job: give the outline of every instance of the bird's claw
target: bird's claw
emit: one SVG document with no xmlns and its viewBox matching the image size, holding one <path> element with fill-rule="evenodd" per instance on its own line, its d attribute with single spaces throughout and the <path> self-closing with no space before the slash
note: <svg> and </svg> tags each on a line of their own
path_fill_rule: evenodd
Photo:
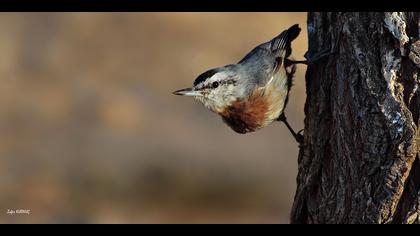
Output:
<svg viewBox="0 0 420 236">
<path fill-rule="evenodd" d="M 295 137 L 296 141 L 300 144 L 302 144 L 304 141 L 304 135 L 301 133 L 305 130 L 303 129 L 299 131 L 298 131 Z"/>
</svg>

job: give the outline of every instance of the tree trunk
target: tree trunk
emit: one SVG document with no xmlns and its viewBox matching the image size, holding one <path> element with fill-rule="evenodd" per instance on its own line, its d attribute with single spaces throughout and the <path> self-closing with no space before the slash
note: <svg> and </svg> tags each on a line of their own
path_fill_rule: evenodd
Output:
<svg viewBox="0 0 420 236">
<path fill-rule="evenodd" d="M 308 26 L 309 48 L 306 56 L 310 62 L 306 74 L 307 98 L 305 106 L 305 119 L 304 142 L 301 146 L 298 163 L 297 189 L 291 215 L 291 223 L 420 223 L 420 163 L 419 159 L 420 145 L 420 87 L 419 70 L 420 66 L 419 13 L 308 13 Z M 327 56 L 318 56 L 327 51 Z"/>
</svg>

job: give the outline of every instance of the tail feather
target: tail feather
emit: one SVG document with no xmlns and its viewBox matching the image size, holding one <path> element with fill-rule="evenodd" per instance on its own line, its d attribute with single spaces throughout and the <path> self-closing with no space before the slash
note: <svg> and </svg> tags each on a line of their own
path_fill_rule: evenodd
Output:
<svg viewBox="0 0 420 236">
<path fill-rule="evenodd" d="M 275 38 L 271 40 L 271 50 L 275 53 L 281 53 L 286 50 L 286 55 L 287 54 L 291 54 L 289 53 L 291 52 L 287 53 L 287 51 L 290 51 L 290 44 L 294 39 L 296 39 L 299 34 L 301 30 L 301 29 L 298 24 L 295 24 L 288 29 L 284 31 L 276 37 Z M 284 56 L 287 57 L 288 55 Z"/>
</svg>

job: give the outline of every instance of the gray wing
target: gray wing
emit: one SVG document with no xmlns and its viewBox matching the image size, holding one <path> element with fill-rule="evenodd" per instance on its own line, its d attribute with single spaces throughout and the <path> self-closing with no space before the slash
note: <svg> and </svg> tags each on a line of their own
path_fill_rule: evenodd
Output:
<svg viewBox="0 0 420 236">
<path fill-rule="evenodd" d="M 255 80 L 253 84 L 261 86 L 266 84 L 266 83 L 280 66 L 282 65 L 284 59 L 291 55 L 291 43 L 299 34 L 301 29 L 299 27 L 297 23 L 288 29 L 284 31 L 274 38 L 268 42 L 264 43 L 260 45 L 255 48 L 244 57 L 238 64 L 241 65 L 243 74 L 244 75 L 240 77 L 248 77 L 247 79 Z"/>
</svg>

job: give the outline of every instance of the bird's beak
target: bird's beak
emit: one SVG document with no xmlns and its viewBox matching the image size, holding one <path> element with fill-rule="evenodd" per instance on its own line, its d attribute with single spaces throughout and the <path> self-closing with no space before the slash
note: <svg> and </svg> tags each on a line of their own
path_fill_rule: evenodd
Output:
<svg viewBox="0 0 420 236">
<path fill-rule="evenodd" d="M 193 97 L 197 96 L 201 96 L 202 94 L 201 95 L 200 91 L 197 91 L 192 88 L 185 88 L 187 89 L 183 89 L 173 92 L 174 95 L 189 96 L 193 96 Z"/>
</svg>

